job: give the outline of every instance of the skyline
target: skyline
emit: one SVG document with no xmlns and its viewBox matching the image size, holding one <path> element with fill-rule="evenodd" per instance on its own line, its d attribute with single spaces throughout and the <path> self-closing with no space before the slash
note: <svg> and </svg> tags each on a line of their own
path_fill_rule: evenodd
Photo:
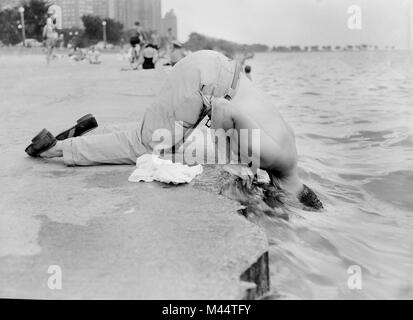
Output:
<svg viewBox="0 0 413 320">
<path fill-rule="evenodd" d="M 413 13 L 409 7 L 413 0 L 333 0 L 240 0 L 210 0 L 206 2 L 202 0 L 162 0 L 162 18 L 169 10 L 174 10 L 179 19 L 178 26 L 179 30 L 178 37 L 181 41 L 186 41 L 190 32 L 197 32 L 208 36 L 246 44 L 261 43 L 270 46 L 299 46 L 303 47 L 316 45 L 323 46 L 329 45 L 334 46 L 358 45 L 362 44 L 395 47 L 399 49 L 412 48 L 413 26 L 412 22 Z M 362 8 L 363 29 L 359 30 L 350 30 L 347 26 L 347 21 L 350 15 L 347 11 L 348 7 L 355 4 Z M 12 0 L 1 0 L 0 3 L 17 2 Z M 117 3 L 126 0 L 108 0 Z"/>
<path fill-rule="evenodd" d="M 180 40 L 186 40 L 191 32 L 197 32 L 208 36 L 225 39 L 245 44 L 262 43 L 271 47 L 276 46 L 346 45 L 363 44 L 386 46 L 394 46 L 399 49 L 407 49 L 409 45 L 409 40 L 413 33 L 409 31 L 408 7 L 412 0 L 338 0 L 334 1 L 318 0 L 212 0 L 206 2 L 201 0 L 163 0 L 163 13 L 173 8 L 179 17 L 179 36 Z M 359 5 L 362 10 L 362 16 L 363 26 L 361 30 L 350 30 L 347 26 L 347 22 L 350 16 L 347 11 L 351 5 Z"/>
<path fill-rule="evenodd" d="M 63 27 L 67 28 L 74 27 L 81 27 L 82 23 L 81 18 L 83 15 L 92 14 L 97 15 L 103 18 L 107 17 L 119 21 L 124 25 L 125 29 L 129 29 L 133 28 L 136 21 L 140 21 L 143 26 L 148 29 L 162 31 L 161 0 L 48 0 L 49 2 L 57 5 L 61 8 L 63 24 Z"/>
<path fill-rule="evenodd" d="M 96 15 L 102 18 L 111 18 L 123 24 L 125 30 L 134 28 L 135 22 L 139 21 L 143 27 L 149 30 L 156 30 L 165 36 L 170 27 L 175 38 L 177 37 L 177 18 L 171 10 L 162 14 L 161 6 L 162 0 L 42 0 L 52 5 L 55 5 L 55 9 L 58 13 L 58 22 L 59 28 L 63 28 L 82 27 L 82 23 L 81 16 L 91 14 Z M 30 0 L 0 0 L 0 9 L 10 7 L 20 6 L 23 2 L 27 2 Z"/>
</svg>

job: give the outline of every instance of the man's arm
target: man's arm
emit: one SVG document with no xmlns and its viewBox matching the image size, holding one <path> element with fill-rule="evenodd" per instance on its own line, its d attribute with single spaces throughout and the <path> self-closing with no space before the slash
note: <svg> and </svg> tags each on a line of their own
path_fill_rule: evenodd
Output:
<svg viewBox="0 0 413 320">
<path fill-rule="evenodd" d="M 215 130 L 221 130 L 225 131 L 224 135 L 220 138 L 225 138 L 224 144 L 215 142 L 215 154 L 218 154 L 218 158 L 220 162 L 224 160 L 224 163 L 231 163 L 232 159 L 232 149 L 231 147 L 234 142 L 239 143 L 232 140 L 234 140 L 233 132 L 227 132 L 230 130 L 234 129 L 235 126 L 233 117 L 232 112 L 233 107 L 229 101 L 223 98 L 217 98 L 212 100 L 211 128 Z"/>
<path fill-rule="evenodd" d="M 234 121 L 232 113 L 233 106 L 232 108 L 231 102 L 223 98 L 215 98 L 212 102 L 212 129 L 223 129 L 226 131 L 234 128 Z"/>
</svg>

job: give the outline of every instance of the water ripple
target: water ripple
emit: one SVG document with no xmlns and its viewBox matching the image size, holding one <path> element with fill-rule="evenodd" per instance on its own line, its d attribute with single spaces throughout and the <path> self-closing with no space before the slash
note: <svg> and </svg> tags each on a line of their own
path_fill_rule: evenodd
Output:
<svg viewBox="0 0 413 320">
<path fill-rule="evenodd" d="M 265 218 L 260 223 L 266 231 L 270 242 L 271 274 L 275 298 L 287 299 L 294 298 L 341 298 L 370 299 L 413 298 L 413 202 L 411 194 L 413 187 L 413 109 L 411 56 L 401 52 L 387 53 L 367 53 L 355 54 L 347 53 L 284 55 L 282 59 L 277 55 L 258 55 L 253 62 L 254 80 L 258 85 L 271 95 L 274 103 L 295 130 L 300 157 L 300 178 L 318 192 L 325 203 L 326 211 L 318 214 L 293 209 L 289 223 Z M 348 268 L 352 265 L 359 265 L 363 271 L 363 291 L 357 292 L 348 289 Z"/>
</svg>

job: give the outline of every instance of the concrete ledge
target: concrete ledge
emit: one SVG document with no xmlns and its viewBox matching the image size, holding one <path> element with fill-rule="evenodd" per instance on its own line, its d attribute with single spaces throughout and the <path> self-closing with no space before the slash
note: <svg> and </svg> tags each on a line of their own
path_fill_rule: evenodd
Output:
<svg viewBox="0 0 413 320">
<path fill-rule="evenodd" d="M 0 267 L 0 296 L 7 298 L 68 299 L 228 299 L 255 298 L 265 291 L 264 281 L 266 260 L 261 258 L 267 251 L 267 240 L 261 230 L 236 212 L 238 205 L 231 201 L 211 193 L 188 186 L 166 188 L 157 184 L 131 184 L 126 181 L 131 167 L 108 167 L 81 169 L 68 169 L 54 164 L 26 159 L 23 161 L 35 165 L 34 176 L 24 176 L 26 186 L 17 193 L 6 198 L 2 212 L 2 233 Z M 50 275 L 46 272 L 51 265 L 59 265 L 62 270 L 63 290 L 50 290 L 46 284 Z M 257 289 L 246 294 L 252 287 L 244 282 L 258 283 Z M 19 239 L 20 232 L 28 233 Z"/>
<path fill-rule="evenodd" d="M 260 298 L 264 296 L 270 292 L 270 283 L 269 260 L 269 255 L 267 251 L 266 253 L 261 256 L 256 263 L 255 263 L 247 270 L 242 274 L 240 279 L 247 282 L 256 284 L 254 288 L 248 289 L 243 299 L 246 300 L 255 300 Z"/>
<path fill-rule="evenodd" d="M 141 118 L 143 112 L 152 100 L 165 76 L 162 72 L 120 72 L 119 63 L 114 58 L 97 67 L 81 64 L 71 65 L 64 61 L 57 61 L 48 68 L 43 67 L 44 57 L 3 58 L 2 77 L 10 80 L 0 83 L 0 90 L 3 94 L 0 107 L 3 116 L 0 120 L 0 145 L 3 151 L 0 175 L 2 182 L 0 186 L 0 298 L 57 299 L 229 299 L 255 298 L 265 291 L 268 243 L 261 229 L 237 213 L 238 204 L 216 194 L 190 185 L 170 188 L 159 184 L 130 184 L 127 180 L 134 167 L 120 167 L 66 168 L 61 161 L 34 160 L 25 156 L 24 150 L 32 137 L 45 126 L 53 133 L 58 133 L 84 114 L 94 113 L 101 125 L 126 122 Z M 48 268 L 53 265 L 60 266 L 62 273 L 62 290 L 50 290 Z M 45 92 L 45 82 L 49 89 Z"/>
</svg>

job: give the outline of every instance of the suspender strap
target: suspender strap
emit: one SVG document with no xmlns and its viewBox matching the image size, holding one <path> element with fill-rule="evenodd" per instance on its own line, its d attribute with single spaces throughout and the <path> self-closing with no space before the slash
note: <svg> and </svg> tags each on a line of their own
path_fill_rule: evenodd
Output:
<svg viewBox="0 0 413 320">
<path fill-rule="evenodd" d="M 236 93 L 241 74 L 242 69 L 242 65 L 240 62 L 236 62 L 236 63 L 233 80 L 231 86 L 226 92 L 224 96 L 224 98 L 230 101 L 234 98 Z M 209 113 L 209 109 L 204 103 L 198 120 L 196 124 L 189 130 L 188 129 L 185 135 L 184 134 L 183 140 L 179 143 L 172 147 L 172 152 L 175 153 L 185 142 L 188 137 L 192 134 L 193 130 L 194 129 L 199 125 L 208 114 Z M 209 126 L 211 119 L 209 119 L 206 124 L 208 128 Z M 202 90 L 203 88 L 202 87 L 200 92 L 202 95 Z"/>
<path fill-rule="evenodd" d="M 227 91 L 226 95 L 223 97 L 228 100 L 230 100 L 229 101 L 233 99 L 236 93 L 237 87 L 239 82 L 242 69 L 242 65 L 240 62 L 236 62 L 235 72 L 234 73 L 234 77 L 231 86 Z"/>
<path fill-rule="evenodd" d="M 240 62 L 236 62 L 236 63 L 233 80 L 231 86 L 226 92 L 224 96 L 224 98 L 230 101 L 234 98 L 238 85 L 239 82 L 242 69 L 242 65 Z M 203 120 L 208 114 L 208 108 L 204 103 L 202 108 L 201 113 L 197 122 L 193 127 L 192 129 L 195 129 Z M 185 134 L 184 141 L 185 141 L 188 136 L 192 133 L 189 129 L 186 136 Z M 211 127 L 210 126 L 211 119 L 209 119 L 206 124 L 207 127 Z M 201 94 L 202 92 L 202 88 L 201 88 Z"/>
</svg>

